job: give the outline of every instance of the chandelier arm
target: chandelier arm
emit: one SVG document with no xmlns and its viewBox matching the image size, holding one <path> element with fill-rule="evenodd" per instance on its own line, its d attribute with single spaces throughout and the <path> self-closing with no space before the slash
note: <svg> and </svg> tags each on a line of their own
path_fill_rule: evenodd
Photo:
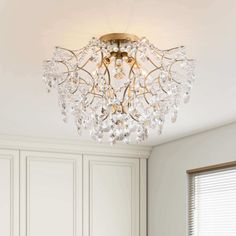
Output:
<svg viewBox="0 0 236 236">
<path fill-rule="evenodd" d="M 159 50 L 159 51 L 156 49 L 154 49 L 154 52 L 157 54 L 163 59 L 163 54 L 159 53 L 163 51 Z M 138 52 L 143 53 L 141 50 L 138 50 Z M 167 59 L 167 58 L 166 57 L 166 59 Z M 170 58 L 169 57 L 169 59 L 170 59 Z"/>
<path fill-rule="evenodd" d="M 68 74 L 68 78 L 70 74 L 68 73 L 75 72 L 77 69 L 78 71 L 81 70 L 85 71 L 85 69 L 77 67 L 75 70 L 69 70 L 66 72 L 61 72 L 64 74 Z M 81 80 L 85 82 L 85 84 L 90 85 L 92 84 L 90 84 L 82 78 L 80 76 L 79 80 Z M 62 83 L 66 81 L 66 79 L 62 82 L 60 83 Z M 63 63 L 65 66 L 67 65 Z M 87 70 L 86 72 L 88 72 Z"/>
<path fill-rule="evenodd" d="M 175 59 L 176 62 L 180 62 L 189 61 L 194 62 L 194 59 L 190 59 L 184 58 L 186 59 Z"/>
<path fill-rule="evenodd" d="M 145 96 L 143 95 L 150 93 L 153 97 L 153 95 L 157 95 L 158 94 L 153 94 L 152 92 L 147 90 L 146 92 L 138 94 L 137 96 Z"/>
<path fill-rule="evenodd" d="M 139 67 L 137 63 L 136 56 L 137 52 L 136 51 L 135 57 L 135 61 L 132 66 L 129 74 L 129 79 L 131 75 L 132 72 L 134 76 L 133 83 L 133 87 L 135 90 L 136 80 L 136 76 L 134 75 L 136 75 L 133 69 L 135 64 L 139 69 Z M 140 84 L 139 82 L 140 87 L 145 88 Z M 134 90 L 133 91 L 136 95 L 136 91 Z"/>
<path fill-rule="evenodd" d="M 141 83 L 140 86 L 141 87 L 147 92 L 144 92 L 140 94 L 136 94 L 136 91 L 134 90 L 130 90 L 137 96 L 135 97 L 143 96 L 147 104 L 151 104 L 150 103 L 146 97 L 146 94 L 150 93 L 152 95 L 154 94 L 146 88 L 141 86 Z M 133 100 L 132 98 L 131 100 Z"/>
<path fill-rule="evenodd" d="M 178 62 L 182 62 L 185 60 L 181 59 L 177 60 L 177 58 L 170 66 L 169 70 L 169 74 L 173 75 L 172 74 L 171 69 L 173 65 L 177 63 Z M 177 81 L 172 77 L 171 79 L 176 83 L 180 85 L 183 84 L 181 82 Z M 192 59 L 187 59 L 187 61 L 195 61 Z"/>
<path fill-rule="evenodd" d="M 160 80 L 160 76 L 159 75 L 157 79 L 158 83 L 158 84 L 163 92 L 167 94 L 169 94 L 167 92 L 163 87 Z"/>
<path fill-rule="evenodd" d="M 136 77 L 135 73 L 133 69 L 136 64 L 137 68 L 139 68 L 139 66 L 137 62 L 137 49 L 135 52 L 134 58 L 134 62 L 131 67 L 129 74 L 129 78 L 131 78 L 131 73 L 133 73 L 134 77 L 133 82 L 133 86 L 132 84 L 134 91 L 135 96 L 136 94 L 135 88 L 136 82 Z"/>
<path fill-rule="evenodd" d="M 169 60 L 173 60 L 173 58 L 169 57 L 168 57 L 163 54 L 163 58 Z M 182 61 L 181 59 L 180 61 Z M 175 60 L 176 62 L 176 59 Z"/>
<path fill-rule="evenodd" d="M 173 77 L 170 79 L 179 85 L 181 85 L 183 83 L 176 81 Z M 171 75 L 171 72 L 170 73 Z"/>
<path fill-rule="evenodd" d="M 93 97 L 90 103 L 90 106 L 92 104 L 96 96 L 103 98 L 103 96 L 99 94 L 90 92 L 87 93 L 93 95 Z"/>
<path fill-rule="evenodd" d="M 136 77 L 134 77 L 133 83 L 132 87 L 133 85 L 133 90 L 131 90 L 135 95 L 136 97 L 137 95 L 137 91 L 135 89 L 136 81 Z M 134 71 L 132 69 L 132 73 L 135 75 Z M 140 87 L 142 87 L 143 88 L 141 84 L 139 82 Z"/>
<path fill-rule="evenodd" d="M 81 66 L 80 67 L 80 68 L 84 68 L 91 60 L 92 57 L 89 57 L 85 63 Z M 99 50 L 95 51 L 95 53 L 99 53 L 97 52 L 101 51 L 100 48 Z"/>
<path fill-rule="evenodd" d="M 150 58 L 151 57 L 147 57 L 147 59 L 155 68 L 159 68 L 158 67 Z"/>
<path fill-rule="evenodd" d="M 142 85 L 139 81 L 139 86 L 143 89 L 147 89 Z M 134 90 L 134 92 L 135 92 L 135 91 Z"/>
<path fill-rule="evenodd" d="M 150 103 L 147 98 L 146 96 L 147 94 L 151 94 L 153 96 L 152 92 L 147 90 L 147 91 L 143 93 L 143 96 L 147 104 L 150 105 Z"/>
<path fill-rule="evenodd" d="M 90 93 L 93 93 L 93 90 L 95 94 L 95 83 L 93 81 L 92 87 L 90 91 Z"/>
<path fill-rule="evenodd" d="M 66 61 L 71 61 L 74 57 L 74 55 L 69 55 L 71 56 L 68 56 L 69 58 L 68 57 Z M 58 48 L 62 49 L 66 51 L 70 52 L 70 51 L 63 48 L 57 47 Z M 60 60 L 55 60 L 58 61 Z"/>
<path fill-rule="evenodd" d="M 136 64 L 137 68 L 140 68 L 138 63 L 137 56 L 137 52 L 138 54 L 137 50 L 136 50 L 134 58 L 135 60 L 135 66 Z"/>
<path fill-rule="evenodd" d="M 144 98 L 147 104 L 149 105 L 150 104 L 146 96 L 147 93 L 144 93 Z M 144 91 L 148 91 L 146 83 L 146 78 L 144 81 Z"/>
<path fill-rule="evenodd" d="M 176 61 L 171 64 L 169 69 L 170 79 L 176 83 L 180 85 L 182 84 L 182 83 L 175 80 L 172 75 L 172 70 L 171 72 L 172 67 L 176 62 Z"/>
<path fill-rule="evenodd" d="M 126 93 L 131 83 L 129 82 L 127 86 L 125 88 L 123 95 L 122 104 L 124 102 Z"/>
<path fill-rule="evenodd" d="M 140 121 L 135 118 L 134 117 L 132 114 L 128 113 L 131 118 L 137 122 L 138 122 Z"/>
<path fill-rule="evenodd" d="M 129 74 L 129 78 L 131 78 L 131 73 L 135 76 L 136 75 L 132 67 Z"/>
<path fill-rule="evenodd" d="M 145 77 L 144 80 L 145 80 L 153 73 L 159 69 L 163 67 L 157 67 L 155 68 L 148 73 Z"/>
<path fill-rule="evenodd" d="M 73 95 L 78 91 L 78 85 L 75 90 L 73 92 L 69 92 Z"/>
<path fill-rule="evenodd" d="M 129 77 L 128 75 L 129 79 L 131 76 L 132 71 L 134 75 L 135 74 L 133 70 L 135 63 L 136 65 L 136 60 L 132 65 L 129 72 Z"/>
<path fill-rule="evenodd" d="M 135 64 L 134 62 L 133 65 L 132 65 L 130 70 L 129 73 L 129 78 L 130 80 L 131 81 L 131 74 L 132 72 L 134 76 L 133 81 L 133 85 L 132 83 L 133 88 L 134 89 L 129 91 L 133 91 L 133 92 L 136 96 L 136 91 L 134 90 L 136 81 L 135 72 L 134 74 L 133 68 L 134 64 Z M 131 83 L 131 82 L 129 84 L 130 87 Z"/>
<path fill-rule="evenodd" d="M 88 58 L 86 62 L 81 66 L 80 67 L 80 68 L 84 68 L 90 61 L 91 57 L 89 58 Z"/>
<path fill-rule="evenodd" d="M 161 50 L 157 48 L 154 49 L 154 50 L 158 55 L 162 57 L 162 60 L 164 58 L 170 60 L 174 59 L 166 56 L 165 55 L 166 52 L 170 52 L 171 51 L 179 48 L 182 47 L 181 45 L 180 47 L 176 47 L 166 50 Z"/>
<path fill-rule="evenodd" d="M 85 69 L 80 67 L 77 67 L 78 70 L 81 70 L 85 72 L 86 73 L 91 77 L 92 81 L 94 81 L 94 79 L 91 73 Z M 87 83 L 85 84 L 90 85 L 92 84 L 87 84 Z M 82 78 L 79 79 L 83 80 Z M 86 80 L 84 80 L 84 81 L 85 81 Z"/>
<path fill-rule="evenodd" d="M 144 80 L 144 90 L 148 91 L 148 88 L 146 83 L 147 79 L 146 77 Z M 147 104 L 149 105 L 150 104 L 147 98 L 146 97 L 146 93 L 144 93 L 144 98 Z M 154 64 L 153 62 L 154 67 L 155 66 L 157 70 L 159 68 L 155 65 Z"/>
<path fill-rule="evenodd" d="M 77 68 L 73 70 L 69 70 L 69 68 L 67 64 L 63 61 L 55 61 L 55 62 L 63 64 L 67 69 L 67 71 L 66 72 L 62 72 L 63 74 L 67 74 L 66 78 L 61 82 L 57 84 L 59 85 L 59 86 L 65 82 L 69 77 L 71 72 L 75 72 L 76 69 L 79 69 Z M 88 85 L 89 85 L 86 81 L 81 78 L 79 79 L 82 80 Z"/>
<path fill-rule="evenodd" d="M 103 62 L 103 64 L 105 68 L 105 75 L 107 72 L 108 79 L 108 83 L 110 86 L 110 73 L 106 64 Z"/>
<path fill-rule="evenodd" d="M 130 78 L 131 77 L 131 73 L 133 73 L 135 75 L 134 71 L 133 70 L 133 69 L 135 65 L 139 68 L 137 61 L 137 52 L 136 50 L 134 58 L 134 62 L 133 62 L 131 67 L 129 73 L 128 77 Z M 136 79 L 137 78 L 134 78 L 134 82 Z"/>
<path fill-rule="evenodd" d="M 187 59 L 174 59 L 174 61 L 177 62 L 182 62 L 186 60 L 189 61 L 194 61 L 194 59 L 189 59 L 185 58 Z M 173 60 L 173 58 L 171 58 L 166 56 L 165 57 L 163 53 L 163 58 L 167 59 L 168 60 Z"/>
<path fill-rule="evenodd" d="M 58 83 L 58 87 L 59 86 L 66 82 L 66 81 L 69 77 L 69 74 L 67 74 L 67 76 L 62 82 Z"/>
<path fill-rule="evenodd" d="M 168 49 L 161 50 L 161 51 L 166 52 L 172 51 L 173 50 L 181 48 L 184 48 L 184 46 L 178 46 L 176 47 L 175 47 Z"/>
<path fill-rule="evenodd" d="M 101 68 L 103 64 L 104 56 L 104 55 L 101 49 L 100 48 L 101 56 L 101 61 L 99 66 L 97 67 Z"/>
<path fill-rule="evenodd" d="M 73 95 L 78 91 L 79 85 L 77 85 L 76 89 L 72 92 L 69 92 Z M 89 84 L 84 80 L 81 78 L 79 79 L 85 82 L 85 84 L 89 86 L 91 84 Z M 79 84 L 80 84 L 80 83 L 79 82 Z"/>
<path fill-rule="evenodd" d="M 160 50 L 155 48 L 154 51 L 156 54 L 162 58 L 163 58 L 163 51 Z"/>
<path fill-rule="evenodd" d="M 144 93 L 144 96 L 143 96 L 145 100 L 148 105 L 150 104 L 146 96 L 147 93 Z"/>
<path fill-rule="evenodd" d="M 109 113 L 101 120 L 104 121 L 109 117 Z"/>
<path fill-rule="evenodd" d="M 93 94 L 92 93 L 93 97 L 90 102 L 90 106 L 92 104 L 95 98 L 95 95 Z"/>
<path fill-rule="evenodd" d="M 156 49 L 154 50 L 156 54 L 158 54 L 161 58 L 163 61 L 163 58 L 168 60 L 172 60 L 174 58 L 172 58 L 165 56 L 165 52 L 169 52 L 167 51 L 162 51 L 164 50 L 157 51 Z M 178 48 L 177 46 L 176 49 Z M 172 50 L 175 48 L 171 49 Z"/>
<path fill-rule="evenodd" d="M 62 47 L 58 46 L 55 48 L 59 48 L 70 52 L 73 54 L 75 54 L 75 51 L 79 51 L 79 52 L 84 50 L 85 48 L 86 50 L 86 46 L 81 48 L 77 50 L 72 50 Z"/>
<path fill-rule="evenodd" d="M 89 86 L 90 85 L 91 87 L 91 84 L 90 84 L 85 80 L 83 78 L 79 77 L 79 80 L 83 81 L 85 84 Z"/>
<path fill-rule="evenodd" d="M 76 54 L 75 54 L 73 50 L 71 50 L 61 47 L 56 47 L 62 49 L 71 53 L 75 58 L 77 63 L 78 63 L 78 58 Z M 70 58 L 70 59 L 71 60 L 73 57 Z"/>
<path fill-rule="evenodd" d="M 55 61 L 55 62 L 63 64 L 67 69 L 67 72 L 63 72 L 67 74 L 66 78 L 62 81 L 63 82 L 58 83 L 58 86 L 62 85 L 69 77 L 70 74 L 68 73 L 70 73 L 68 65 L 62 61 Z"/>
<path fill-rule="evenodd" d="M 89 94 L 103 98 L 105 98 L 101 95 L 96 93 L 88 92 Z"/>
<path fill-rule="evenodd" d="M 72 50 L 76 55 L 78 55 L 76 53 L 80 54 L 84 52 L 83 51 L 88 47 L 86 46 L 83 47 L 79 49 Z M 77 56 L 77 57 L 78 57 L 79 56 Z"/>
</svg>

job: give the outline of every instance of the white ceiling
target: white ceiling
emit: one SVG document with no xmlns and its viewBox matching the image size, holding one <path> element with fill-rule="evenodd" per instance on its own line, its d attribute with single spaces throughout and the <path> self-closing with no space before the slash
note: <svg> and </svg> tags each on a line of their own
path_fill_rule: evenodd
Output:
<svg viewBox="0 0 236 236">
<path fill-rule="evenodd" d="M 58 45 L 73 49 L 79 48 L 85 45 L 92 36 L 99 36 L 105 33 L 114 32 L 128 32 L 147 37 L 160 48 L 167 48 L 180 45 L 186 45 L 189 55 L 197 60 L 197 80 L 194 87 L 190 103 L 181 107 L 178 119 L 174 125 L 167 121 L 163 135 L 159 136 L 153 131 L 145 145 L 154 145 L 221 125 L 236 121 L 236 65 L 235 61 L 236 49 L 236 0 L 230 0 L 130 0 L 83 0 L 0 0 L 0 134 L 73 139 L 83 140 L 90 139 L 85 132 L 79 139 L 72 121 L 68 124 L 62 123 L 55 94 L 47 94 L 41 78 L 42 70 L 41 66 L 43 59 L 50 57 L 54 46 Z"/>
</svg>

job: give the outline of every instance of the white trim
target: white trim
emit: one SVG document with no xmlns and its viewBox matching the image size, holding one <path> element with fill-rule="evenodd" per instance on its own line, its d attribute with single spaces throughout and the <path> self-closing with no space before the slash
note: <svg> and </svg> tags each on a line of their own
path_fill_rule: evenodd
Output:
<svg viewBox="0 0 236 236">
<path fill-rule="evenodd" d="M 83 141 L 55 139 L 43 138 L 38 138 L 19 136 L 0 135 L 0 149 L 11 149 L 33 151 L 56 152 L 76 154 L 98 155 L 109 156 L 123 157 L 134 158 L 148 158 L 151 153 L 152 147 L 148 146 L 138 145 L 131 145 L 117 144 L 113 146 L 109 144 L 100 144 L 93 142 L 87 142 Z"/>
<path fill-rule="evenodd" d="M 140 178 L 139 182 L 140 186 L 140 218 L 139 222 L 140 228 L 140 236 L 147 236 L 147 160 L 145 159 L 140 159 L 140 169 L 139 174 Z"/>
<path fill-rule="evenodd" d="M 20 152 L 21 178 L 21 196 L 20 194 L 22 211 L 21 212 L 21 227 L 20 236 L 30 236 L 30 202 L 31 204 L 30 197 L 30 163 L 34 161 L 51 162 L 56 162 L 69 163 L 73 165 L 73 202 L 74 206 L 73 211 L 73 236 L 82 236 L 82 226 L 83 228 L 82 221 L 82 182 L 82 155 L 67 154 L 49 153 L 37 152 L 25 151 Z"/>
<path fill-rule="evenodd" d="M 19 234 L 19 184 L 19 153 L 18 151 L 10 150 L 0 150 L 0 159 L 5 159 L 9 161 L 10 163 L 10 213 L 10 224 L 9 235 L 14 236 L 20 235 Z"/>
<path fill-rule="evenodd" d="M 84 203 L 83 201 L 84 209 L 84 227 L 83 236 L 93 236 L 93 221 L 92 223 L 93 215 L 93 198 L 92 200 L 93 192 L 93 167 L 98 165 L 109 166 L 117 166 L 128 167 L 130 168 L 131 178 L 132 183 L 131 184 L 131 196 L 132 194 L 131 203 L 131 236 L 137 236 L 141 234 L 139 233 L 140 227 L 140 211 L 139 207 L 140 201 L 139 193 L 140 193 L 139 179 L 140 173 L 139 174 L 140 168 L 140 164 L 139 160 L 135 159 L 128 159 L 112 158 L 101 156 L 83 156 L 84 164 L 84 194 Z M 145 161 L 145 159 L 141 159 Z"/>
</svg>

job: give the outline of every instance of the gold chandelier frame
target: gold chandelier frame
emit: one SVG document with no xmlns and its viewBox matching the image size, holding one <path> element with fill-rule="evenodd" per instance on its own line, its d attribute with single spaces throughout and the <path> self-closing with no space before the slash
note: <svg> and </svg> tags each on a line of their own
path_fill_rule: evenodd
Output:
<svg viewBox="0 0 236 236">
<path fill-rule="evenodd" d="M 156 71 L 164 68 L 161 66 L 156 65 L 154 61 L 149 57 L 147 57 L 147 61 L 151 63 L 154 68 L 146 74 L 144 80 L 144 84 L 139 86 L 143 92 L 136 94 L 135 85 L 136 81 L 134 80 L 124 87 L 123 98 L 121 104 L 112 106 L 112 113 L 116 112 L 120 112 L 128 114 L 127 110 L 131 101 L 133 96 L 130 94 L 134 93 L 138 97 L 143 96 L 147 104 L 150 106 L 150 102 L 147 96 L 149 95 L 154 96 L 159 95 L 153 93 L 148 87 L 146 83 L 147 79 Z M 76 70 L 77 72 L 82 71 L 86 73 L 91 79 L 91 83 L 89 83 L 85 80 L 83 78 L 79 77 L 76 89 L 70 92 L 71 94 L 75 94 L 81 84 L 85 84 L 91 88 L 87 93 L 93 96 L 91 100 L 90 105 L 91 105 L 96 97 L 101 98 L 105 98 L 100 94 L 98 93 L 96 87 L 95 82 L 94 84 L 95 79 L 91 72 L 90 73 L 85 67 L 91 62 L 91 58 L 88 58 L 83 65 L 79 66 L 74 70 L 71 70 L 65 62 L 61 60 L 55 62 L 65 65 L 66 69 L 63 73 L 67 74 L 66 78 L 58 84 L 61 85 L 69 79 L 71 73 Z M 125 61 L 130 65 L 130 69 L 128 73 L 129 80 L 133 74 L 135 76 L 134 68 L 140 68 L 137 58 L 137 51 L 134 57 L 128 57 L 128 53 L 119 51 L 115 52 L 111 52 L 110 57 L 105 57 L 101 51 L 100 57 L 101 59 L 97 66 L 100 68 L 104 65 L 104 76 L 107 76 L 107 81 L 108 85 L 111 85 L 111 76 L 108 67 L 110 63 L 110 58 L 114 57 L 117 59 L 125 58 Z M 113 33 L 104 35 L 99 38 L 102 42 L 112 42 L 117 43 L 119 48 L 121 42 L 136 42 L 140 39 L 136 35 L 123 33 Z M 168 71 L 170 79 L 176 83 L 181 85 L 181 82 L 177 81 L 171 77 L 171 70 L 173 65 L 180 62 L 185 61 L 182 59 L 176 59 L 171 64 Z M 76 52 L 65 48 L 57 47 L 60 49 L 65 50 L 71 54 L 71 58 L 69 60 L 75 59 L 78 63 L 79 59 Z M 168 93 L 162 84 L 160 76 L 155 79 L 155 80 L 159 86 L 162 91 L 166 94 Z M 106 92 L 106 97 L 109 98 L 116 96 L 114 89 L 113 89 Z M 135 117 L 130 114 L 131 118 L 138 122 L 139 117 Z M 160 55 L 163 59 L 172 59 L 164 55 Z M 168 52 L 180 47 L 176 47 L 164 51 Z M 103 121 L 109 116 L 109 113 L 104 115 Z M 98 50 L 94 53 L 97 53 L 101 50 Z M 155 52 L 159 54 L 161 52 L 157 51 Z M 128 96 L 128 100 L 124 98 Z M 187 60 L 192 61 L 191 58 Z"/>
<path fill-rule="evenodd" d="M 122 140 L 126 142 L 131 133 L 136 132 L 138 141 L 143 140 L 147 137 L 148 129 L 157 127 L 160 134 L 166 116 L 170 111 L 172 123 L 176 120 L 177 112 L 182 95 L 186 103 L 188 101 L 194 78 L 192 59 L 187 58 L 183 46 L 171 48 L 166 50 L 160 50 L 145 38 L 140 38 L 133 34 L 121 33 L 113 33 L 103 35 L 98 38 L 94 38 L 84 47 L 78 50 L 72 50 L 60 47 L 56 47 L 52 60 L 47 60 L 44 66 L 45 70 L 44 77 L 49 90 L 54 87 L 58 92 L 61 111 L 64 116 L 64 121 L 69 112 L 73 113 L 78 131 L 82 128 L 88 129 L 92 126 L 91 135 L 100 141 L 103 136 L 103 133 L 108 132 L 112 143 Z"/>
</svg>

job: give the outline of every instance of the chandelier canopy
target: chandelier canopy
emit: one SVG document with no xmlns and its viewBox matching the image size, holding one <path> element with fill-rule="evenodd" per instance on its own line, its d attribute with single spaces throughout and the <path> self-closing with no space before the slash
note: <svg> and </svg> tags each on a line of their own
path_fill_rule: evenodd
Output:
<svg viewBox="0 0 236 236">
<path fill-rule="evenodd" d="M 189 100 L 190 92 L 195 78 L 193 70 L 194 68 L 194 61 L 186 58 L 185 48 L 182 46 L 165 50 L 161 50 L 156 47 L 145 38 L 138 38 L 137 36 L 123 33 L 115 33 L 105 35 L 99 38 L 92 38 L 88 45 L 78 50 L 70 50 L 56 46 L 52 59 L 44 62 L 44 73 L 43 77 L 49 90 L 54 87 L 57 90 L 62 114 L 66 122 L 68 113 L 72 113 L 79 133 L 80 133 L 82 128 L 90 130 L 90 135 L 96 140 L 100 142 L 106 135 L 112 145 L 117 141 L 122 141 L 127 144 L 133 139 L 140 142 L 146 139 L 150 130 L 156 128 L 160 134 L 167 115 L 170 114 L 172 123 L 176 121 L 179 105 L 183 99 L 185 103 Z"/>
</svg>

